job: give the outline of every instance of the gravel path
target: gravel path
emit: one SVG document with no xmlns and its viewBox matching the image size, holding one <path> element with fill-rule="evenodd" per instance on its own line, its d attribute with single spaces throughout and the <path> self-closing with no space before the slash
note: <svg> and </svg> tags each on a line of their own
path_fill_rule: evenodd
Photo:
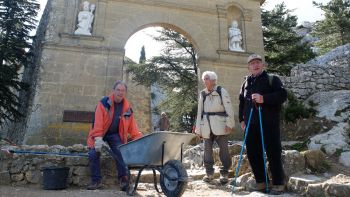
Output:
<svg viewBox="0 0 350 197">
<path fill-rule="evenodd" d="M 92 191 L 83 189 L 75 188 L 70 188 L 63 190 L 44 190 L 37 186 L 27 186 L 29 185 L 12 187 L 8 186 L 0 185 L 0 197 L 127 197 L 126 193 L 116 190 L 118 189 L 109 188 L 101 190 L 96 190 Z M 202 188 L 198 189 L 187 189 L 182 197 L 209 197 L 207 196 L 220 197 L 244 196 L 251 197 L 263 197 L 270 196 L 265 194 L 254 192 L 252 193 L 244 192 L 232 195 L 230 191 L 226 190 L 211 188 Z M 162 194 L 158 194 L 154 189 L 145 189 L 144 187 L 140 187 L 135 197 L 166 197 Z M 283 197 L 294 197 L 297 195 L 285 194 L 284 193 Z"/>
</svg>

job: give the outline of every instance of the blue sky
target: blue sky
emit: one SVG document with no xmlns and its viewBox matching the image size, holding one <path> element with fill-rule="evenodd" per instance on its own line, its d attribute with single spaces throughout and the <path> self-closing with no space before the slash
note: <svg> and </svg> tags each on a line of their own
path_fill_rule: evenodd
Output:
<svg viewBox="0 0 350 197">
<path fill-rule="evenodd" d="M 131 36 L 127 43 L 125 47 L 126 52 L 126 56 L 137 62 L 139 58 L 141 48 L 144 44 L 146 51 L 146 57 L 147 59 L 155 55 L 159 55 L 159 51 L 162 47 L 162 45 L 155 43 L 147 34 L 154 34 L 155 32 L 154 28 L 148 28 L 140 31 Z M 313 0 L 270 0 L 266 0 L 266 4 L 264 6 L 265 9 L 270 10 L 277 4 L 285 2 L 287 8 L 295 11 L 292 13 L 298 17 L 298 22 L 299 24 L 304 21 L 308 21 L 312 22 L 323 19 L 322 12 L 319 8 L 314 7 L 312 3 Z M 41 16 L 43 9 L 46 4 L 47 0 L 37 0 L 41 5 L 41 10 L 39 14 Z M 331 0 L 315 0 L 317 3 L 321 3 L 326 4 Z"/>
</svg>

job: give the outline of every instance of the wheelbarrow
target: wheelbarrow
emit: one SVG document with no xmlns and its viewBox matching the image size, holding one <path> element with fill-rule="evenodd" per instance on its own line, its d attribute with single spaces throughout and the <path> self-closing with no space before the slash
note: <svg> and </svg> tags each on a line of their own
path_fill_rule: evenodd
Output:
<svg viewBox="0 0 350 197">
<path fill-rule="evenodd" d="M 192 134 L 164 131 L 160 132 L 157 132 L 146 135 L 136 140 L 120 146 L 120 150 L 123 156 L 124 161 L 128 168 L 130 173 L 130 169 L 138 169 L 138 174 L 133 189 L 128 192 L 129 195 L 133 195 L 137 188 L 141 174 L 144 169 L 151 169 L 153 172 L 154 186 L 157 192 L 159 193 L 163 192 L 167 197 L 178 197 L 182 195 L 187 187 L 188 177 L 186 170 L 182 164 L 184 147 L 196 136 Z M 159 190 L 157 185 L 156 170 L 160 173 L 160 184 L 162 191 Z"/>
</svg>

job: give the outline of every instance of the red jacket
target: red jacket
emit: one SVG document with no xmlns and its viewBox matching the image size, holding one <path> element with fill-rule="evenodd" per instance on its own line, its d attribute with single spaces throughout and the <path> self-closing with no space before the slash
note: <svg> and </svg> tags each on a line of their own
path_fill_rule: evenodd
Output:
<svg viewBox="0 0 350 197">
<path fill-rule="evenodd" d="M 114 94 L 110 94 L 108 97 L 104 97 L 98 104 L 95 111 L 95 117 L 93 125 L 90 130 L 88 135 L 87 144 L 89 148 L 94 147 L 95 140 L 93 139 L 96 137 L 103 137 L 108 130 L 113 120 L 114 114 Z M 129 134 L 132 140 L 142 137 L 142 133 L 138 129 L 136 122 L 134 118 L 134 114 L 127 100 L 124 97 L 122 111 L 119 123 L 119 132 L 120 138 L 123 144 L 127 142 L 128 136 Z"/>
</svg>

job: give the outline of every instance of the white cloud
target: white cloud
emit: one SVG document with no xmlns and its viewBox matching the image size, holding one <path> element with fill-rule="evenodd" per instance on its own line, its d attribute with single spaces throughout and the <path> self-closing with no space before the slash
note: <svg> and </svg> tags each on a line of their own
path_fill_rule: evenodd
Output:
<svg viewBox="0 0 350 197">
<path fill-rule="evenodd" d="M 265 9 L 269 10 L 273 9 L 275 5 L 285 2 L 287 9 L 293 10 L 294 8 L 294 12 L 292 14 L 297 16 L 298 18 L 298 22 L 299 24 L 303 22 L 303 21 L 307 21 L 314 22 L 318 20 L 322 20 L 324 18 L 323 15 L 323 11 L 320 9 L 314 6 L 312 2 L 314 1 L 318 3 L 322 3 L 325 4 L 329 2 L 331 0 L 284 0 L 286 1 L 280 0 L 267 0 L 266 5 L 263 5 Z"/>
</svg>

